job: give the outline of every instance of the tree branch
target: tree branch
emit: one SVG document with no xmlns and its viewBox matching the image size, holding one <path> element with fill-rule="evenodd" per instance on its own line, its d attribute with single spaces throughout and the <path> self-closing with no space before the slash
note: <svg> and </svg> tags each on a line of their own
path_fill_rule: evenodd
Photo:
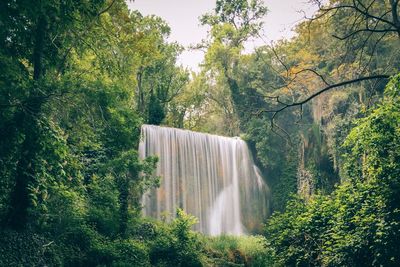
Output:
<svg viewBox="0 0 400 267">
<path fill-rule="evenodd" d="M 99 16 L 109 11 L 112 6 L 113 6 L 116 1 L 117 0 L 113 0 L 110 4 L 111 5 L 109 5 L 103 10 L 98 13 L 98 17 Z"/>
<path fill-rule="evenodd" d="M 387 79 L 391 76 L 387 75 L 376 75 L 372 76 L 362 77 L 355 79 L 349 80 L 334 84 L 328 86 L 320 90 L 309 96 L 303 100 L 297 102 L 289 103 L 291 104 L 286 104 L 282 102 L 278 102 L 283 105 L 283 106 L 277 109 L 271 110 L 262 110 L 258 111 L 255 115 L 259 116 L 263 113 L 273 113 L 271 120 L 273 122 L 277 114 L 288 108 L 299 106 L 302 107 L 302 106 L 316 97 L 332 89 L 345 86 L 351 84 L 357 83 L 368 80 L 383 79 Z"/>
</svg>

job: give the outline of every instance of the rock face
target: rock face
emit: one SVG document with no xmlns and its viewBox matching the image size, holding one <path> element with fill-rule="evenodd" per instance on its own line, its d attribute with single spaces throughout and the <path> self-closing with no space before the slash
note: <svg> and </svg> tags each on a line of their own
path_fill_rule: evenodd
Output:
<svg viewBox="0 0 400 267">
<path fill-rule="evenodd" d="M 173 217 L 177 208 L 181 208 L 198 218 L 199 222 L 194 229 L 210 235 L 230 234 L 239 235 L 258 230 L 269 214 L 269 202 L 270 192 L 253 160 L 249 150 L 245 142 L 239 138 L 231 138 L 172 128 L 149 125 L 143 125 L 141 142 L 139 148 L 139 153 L 142 158 L 152 155 L 158 155 L 159 161 L 156 172 L 161 178 L 161 186 L 157 189 L 152 190 L 143 196 L 143 215 L 160 219 L 167 214 Z"/>
</svg>

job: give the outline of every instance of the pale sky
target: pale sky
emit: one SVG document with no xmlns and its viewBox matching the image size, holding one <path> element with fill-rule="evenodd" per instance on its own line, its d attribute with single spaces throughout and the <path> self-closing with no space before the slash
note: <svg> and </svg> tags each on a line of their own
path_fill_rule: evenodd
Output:
<svg viewBox="0 0 400 267">
<path fill-rule="evenodd" d="M 215 0 L 136 0 L 133 2 L 129 0 L 128 4 L 131 10 L 138 10 L 144 15 L 154 14 L 164 19 L 171 26 L 171 32 L 170 41 L 176 41 L 186 47 L 192 44 L 198 43 L 207 36 L 207 28 L 200 25 L 198 18 L 203 14 L 212 11 L 215 5 Z M 293 36 L 292 28 L 304 17 L 304 13 L 298 12 L 302 10 L 310 17 L 316 9 L 314 5 L 309 4 L 307 0 L 264 0 L 269 11 L 264 21 L 263 40 L 255 40 L 246 44 L 246 51 L 251 52 L 255 47 L 263 45 L 266 41 L 268 45 L 272 41 L 276 41 L 283 38 L 289 38 Z M 178 60 L 180 64 L 195 71 L 199 71 L 198 64 L 202 62 L 204 56 L 203 52 L 189 50 L 182 53 Z"/>
</svg>

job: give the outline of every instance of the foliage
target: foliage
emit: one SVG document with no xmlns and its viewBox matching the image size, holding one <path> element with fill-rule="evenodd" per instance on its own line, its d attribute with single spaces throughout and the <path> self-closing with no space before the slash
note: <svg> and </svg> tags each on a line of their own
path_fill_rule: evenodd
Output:
<svg viewBox="0 0 400 267">
<path fill-rule="evenodd" d="M 2 230 L 0 236 L 0 251 L 1 255 L 0 260 L 0 266 L 42 266 L 46 265 L 55 266 L 61 266 L 61 260 L 57 246 L 51 241 L 43 236 L 29 232 L 18 232 L 6 230 Z"/>
<path fill-rule="evenodd" d="M 117 239 L 113 241 L 98 242 L 100 243 L 95 244 L 92 251 L 90 251 L 90 259 L 87 263 L 88 265 L 95 266 L 103 265 L 108 266 L 149 266 L 148 250 L 146 246 L 135 240 L 129 239 L 119 240 Z"/>
<path fill-rule="evenodd" d="M 267 222 L 266 233 L 269 247 L 273 248 L 278 265 L 321 266 L 395 266 L 399 264 L 399 204 L 399 141 L 400 109 L 398 98 L 400 84 L 399 75 L 393 78 L 386 88 L 384 99 L 364 118 L 358 120 L 354 129 L 350 132 L 344 144 L 346 150 L 345 159 L 345 168 L 347 172 L 347 179 L 330 195 L 315 195 L 306 203 L 301 200 L 293 200 L 282 214 L 277 213 Z"/>
<path fill-rule="evenodd" d="M 202 266 L 203 258 L 203 246 L 199 239 L 199 234 L 190 230 L 191 226 L 197 222 L 197 219 L 190 215 L 188 215 L 182 210 L 178 208 L 176 220 L 175 218 L 170 226 L 162 226 L 158 229 L 156 228 L 154 240 L 150 244 L 151 249 L 150 252 L 150 257 L 152 265 L 157 266 Z"/>
<path fill-rule="evenodd" d="M 267 111 L 301 100 L 329 84 L 363 75 L 398 72 L 400 65 L 398 43 L 398 1 L 331 0 L 321 7 L 313 20 L 299 23 L 294 39 L 279 42 L 272 47 L 263 46 L 248 54 L 243 53 L 246 42 L 259 35 L 267 9 L 260 0 L 217 0 L 215 9 L 201 18 L 201 24 L 210 26 L 209 37 L 197 47 L 207 49 L 201 73 L 191 73 L 176 64 L 183 47 L 168 40 L 171 30 L 165 21 L 155 16 L 144 16 L 137 11 L 130 11 L 124 0 L 82 1 L 22 1 L 4 0 L 0 5 L 0 266 L 34 265 L 69 266 L 269 266 L 400 266 L 400 180 L 400 115 L 399 96 L 400 76 L 395 76 L 387 86 L 383 97 L 384 82 L 365 82 L 327 93 L 298 109 L 276 114 Z M 140 214 L 142 193 L 160 183 L 153 173 L 158 159 L 152 157 L 140 159 L 137 152 L 142 123 L 161 124 L 232 136 L 241 134 L 248 143 L 272 190 L 272 210 L 277 211 L 267 223 L 264 237 L 205 237 L 190 230 L 196 219 L 180 210 L 172 224 L 144 221 Z M 300 186 L 301 178 L 307 179 L 304 191 Z M 326 8 L 338 11 L 329 17 Z"/>
<path fill-rule="evenodd" d="M 242 236 L 238 237 L 232 236 L 224 236 L 212 237 L 207 237 L 205 241 L 206 247 L 206 254 L 208 257 L 208 265 L 213 266 L 264 266 L 272 266 L 271 258 L 268 249 L 265 248 L 265 239 L 261 236 Z"/>
<path fill-rule="evenodd" d="M 67 231 L 59 236 L 56 242 L 60 248 L 59 249 L 59 254 L 62 259 L 63 266 L 149 266 L 148 248 L 139 240 L 131 238 L 119 239 L 121 238 L 108 238 L 98 233 L 92 228 L 85 225 L 75 225 L 74 227 L 67 229 Z"/>
<path fill-rule="evenodd" d="M 88 2 L 51 0 L 47 1 L 2 1 L 0 5 L 0 177 L 0 221 L 4 239 L 3 255 L 7 256 L 7 262 L 1 265 L 26 265 L 26 261 L 33 265 L 92 266 L 101 265 L 149 266 L 148 248 L 128 234 L 140 216 L 140 199 L 144 191 L 159 184 L 153 173 L 157 159 L 153 157 L 140 160 L 137 152 L 141 124 L 149 120 L 146 106 L 158 102 L 160 112 L 166 112 L 168 103 L 176 96 L 187 81 L 187 72 L 176 65 L 176 58 L 182 50 L 177 44 L 167 42 L 169 27 L 160 18 L 129 11 L 124 0 Z M 139 94 L 132 89 L 140 87 L 144 102 L 138 101 Z M 156 97 L 154 101 L 148 98 L 153 92 Z M 15 240 L 15 246 L 9 245 L 9 240 Z M 19 255 L 16 250 L 27 255 Z"/>
</svg>

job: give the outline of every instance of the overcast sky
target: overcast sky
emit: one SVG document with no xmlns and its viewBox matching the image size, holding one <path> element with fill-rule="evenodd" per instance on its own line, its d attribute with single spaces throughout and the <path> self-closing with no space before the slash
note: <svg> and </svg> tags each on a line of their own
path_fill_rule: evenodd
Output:
<svg viewBox="0 0 400 267">
<path fill-rule="evenodd" d="M 128 1 L 129 9 L 138 10 L 144 15 L 154 14 L 164 19 L 171 27 L 171 31 L 170 41 L 176 41 L 185 47 L 199 42 L 207 36 L 207 28 L 200 25 L 198 18 L 203 14 L 211 11 L 215 5 L 215 0 L 135 0 L 134 2 Z M 315 7 L 311 5 L 305 0 L 264 0 L 265 3 L 269 10 L 265 20 L 263 32 L 264 40 L 258 40 L 250 42 L 246 46 L 246 50 L 250 51 L 255 47 L 261 45 L 265 42 L 269 43 L 284 38 L 289 38 L 293 36 L 292 27 L 303 18 L 304 14 L 299 11 L 305 11 L 309 16 L 315 11 Z M 186 66 L 194 70 L 198 70 L 198 65 L 203 59 L 203 53 L 199 51 L 184 51 L 178 61 L 184 66 Z"/>
</svg>

